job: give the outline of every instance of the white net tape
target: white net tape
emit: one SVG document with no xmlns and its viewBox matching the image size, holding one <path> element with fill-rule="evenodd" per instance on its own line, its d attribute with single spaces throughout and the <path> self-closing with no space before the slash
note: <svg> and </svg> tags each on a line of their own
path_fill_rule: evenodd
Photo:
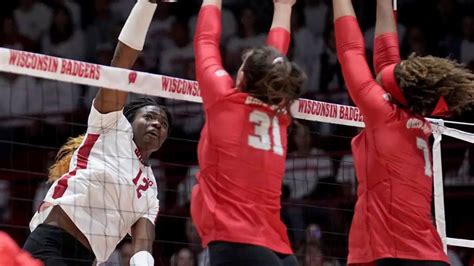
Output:
<svg viewBox="0 0 474 266">
<path fill-rule="evenodd" d="M 0 71 L 35 77 L 98 87 L 110 88 L 152 96 L 201 103 L 200 92 L 197 82 L 188 80 L 141 72 L 88 63 L 45 55 L 15 50 L 0 48 Z M 474 144 L 474 134 L 447 127 L 444 124 L 456 122 L 437 120 L 431 120 L 435 139 L 433 146 L 434 196 L 436 225 L 445 246 L 450 245 L 454 246 L 474 248 L 474 240 L 450 238 L 446 234 L 446 224 L 444 202 L 443 181 L 440 144 L 443 135 L 462 140 Z M 363 117 L 356 107 L 335 104 L 305 99 L 298 99 L 291 108 L 292 114 L 295 118 L 332 124 L 359 127 L 364 127 Z"/>
</svg>

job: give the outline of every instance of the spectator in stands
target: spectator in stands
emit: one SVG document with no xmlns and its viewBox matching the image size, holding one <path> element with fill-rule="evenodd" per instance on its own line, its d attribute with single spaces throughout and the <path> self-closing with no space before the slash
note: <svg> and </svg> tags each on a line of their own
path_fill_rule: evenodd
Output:
<svg viewBox="0 0 474 266">
<path fill-rule="evenodd" d="M 47 32 L 51 24 L 52 18 L 52 12 L 49 7 L 42 3 L 35 0 L 20 0 L 18 8 L 14 12 L 14 16 L 16 21 L 18 25 L 19 33 L 24 36 L 38 43 L 42 35 Z"/>
<path fill-rule="evenodd" d="M 335 40 L 334 29 L 329 23 L 324 33 L 324 44 L 323 51 L 320 58 L 320 81 L 319 85 L 320 89 L 320 92 L 324 94 L 323 99 L 331 102 L 335 102 L 343 104 L 347 104 L 347 94 L 344 90 L 344 81 L 340 65 L 337 59 Z M 338 93 L 343 92 L 342 99 Z"/>
<path fill-rule="evenodd" d="M 328 23 L 328 13 L 329 9 L 324 0 L 304 0 L 305 5 L 304 11 L 307 23 L 309 29 L 316 38 L 322 38 Z"/>
<path fill-rule="evenodd" d="M 21 50 L 32 50 L 33 46 L 33 42 L 29 39 L 20 34 L 18 29 L 17 24 L 13 16 L 8 15 L 0 18 L 0 46 L 7 48 Z"/>
<path fill-rule="evenodd" d="M 83 34 L 80 28 L 75 28 L 70 12 L 65 6 L 59 6 L 54 9 L 53 16 L 53 20 L 48 34 L 45 35 L 42 40 L 42 49 L 44 53 L 55 56 L 68 58 L 72 59 L 81 60 L 84 58 L 84 39 Z"/>
<path fill-rule="evenodd" d="M 225 25 L 222 30 L 222 34 L 221 41 L 224 47 L 226 47 L 227 43 L 230 38 L 234 37 L 237 32 L 237 23 L 236 18 L 233 12 L 223 6 L 222 13 L 222 25 Z M 194 36 L 197 19 L 197 15 L 193 15 L 190 19 L 188 25 L 191 31 L 191 35 Z M 228 3 L 226 0 L 226 4 Z"/>
<path fill-rule="evenodd" d="M 53 6 L 57 7 L 61 7 L 62 6 L 68 9 L 72 17 L 73 22 L 76 29 L 80 29 L 82 27 L 81 16 L 81 8 L 79 4 L 75 1 L 71 0 L 52 0 L 52 2 Z"/>
<path fill-rule="evenodd" d="M 53 10 L 53 21 L 48 33 L 43 36 L 42 41 L 42 49 L 45 54 L 66 58 L 80 60 L 84 60 L 84 37 L 82 31 L 74 24 L 68 7 L 59 5 Z M 40 86 L 42 97 L 42 104 L 41 113 L 52 114 L 65 113 L 74 111 L 78 107 L 81 92 L 79 85 L 70 83 L 63 83 L 59 89 L 57 81 L 41 80 Z"/>
<path fill-rule="evenodd" d="M 295 147 L 295 150 L 288 154 L 286 165 L 286 172 L 284 182 L 290 189 L 290 194 L 292 199 L 300 199 L 314 191 L 316 188 L 318 179 L 329 177 L 333 175 L 331 158 L 327 156 L 325 152 L 314 147 L 313 146 L 311 134 L 308 127 L 300 124 L 295 127 L 295 129 L 292 140 Z"/>
<path fill-rule="evenodd" d="M 171 76 L 193 80 L 195 71 L 194 66 L 194 53 L 189 33 L 189 24 L 183 20 L 177 20 L 173 18 L 173 22 L 170 26 L 169 33 L 172 43 L 167 45 L 168 47 L 164 50 L 162 49 L 157 51 L 162 51 L 159 58 L 160 68 L 160 73 Z M 176 120 L 174 132 L 182 137 L 197 139 L 198 135 L 203 123 L 202 105 L 201 104 L 165 99 L 166 106 L 169 106 L 171 112 L 176 116 Z M 167 31 L 165 28 L 163 31 Z"/>
<path fill-rule="evenodd" d="M 237 36 L 231 37 L 228 41 L 226 47 L 226 53 L 224 58 L 226 66 L 226 70 L 231 74 L 235 73 L 240 65 L 242 53 L 246 50 L 255 47 L 263 45 L 265 41 L 266 36 L 260 32 L 259 27 L 259 21 L 255 10 L 251 8 L 247 7 L 243 7 L 240 11 L 238 16 L 239 18 L 239 23 L 238 27 Z"/>
<path fill-rule="evenodd" d="M 37 80 L 31 77 L 24 75 L 19 75 L 8 73 L 0 72 L 0 116 L 12 118 L 7 121 L 1 123 L 0 127 L 8 128 L 31 125 L 33 121 L 20 118 L 26 114 L 32 114 L 39 113 L 43 107 L 42 102 L 42 98 L 38 96 L 38 90 L 39 86 Z"/>
<path fill-rule="evenodd" d="M 193 252 L 188 248 L 181 248 L 177 253 L 173 254 L 170 260 L 170 265 L 173 266 L 195 266 L 197 265 L 194 256 Z"/>
<path fill-rule="evenodd" d="M 336 183 L 334 173 L 332 159 L 325 151 L 315 147 L 310 130 L 306 125 L 298 124 L 292 133 L 290 145 L 291 144 L 296 148 L 288 154 L 286 165 L 286 170 L 284 184 L 289 190 L 291 202 L 282 208 L 282 212 L 286 220 L 288 227 L 294 229 L 288 232 L 290 237 L 294 245 L 298 245 L 304 238 L 304 229 L 306 228 L 308 221 L 315 221 L 319 224 L 327 228 L 329 223 L 335 224 L 330 217 L 334 217 L 334 213 L 328 210 L 319 208 L 304 209 L 298 204 L 291 204 L 301 202 L 305 203 L 326 199 L 333 199 L 339 195 L 341 186 L 327 185 Z M 321 181 L 320 185 L 317 183 Z"/>
<path fill-rule="evenodd" d="M 160 57 L 160 67 L 159 72 L 163 74 L 181 78 L 185 78 L 185 73 L 187 73 L 187 67 L 194 59 L 194 54 L 192 44 L 190 40 L 189 31 L 188 25 L 186 21 L 180 20 L 175 20 L 172 25 L 170 31 L 172 42 L 173 42 L 171 46 L 161 52 Z"/>
<path fill-rule="evenodd" d="M 433 35 L 435 41 L 448 41 L 448 42 L 461 33 L 460 27 L 461 27 L 461 17 L 458 10 L 459 6 L 458 1 L 448 0 L 437 0 L 433 3 L 436 9 L 435 14 L 438 19 L 431 20 L 425 24 L 425 32 L 429 35 Z"/>
<path fill-rule="evenodd" d="M 168 4 L 161 4 L 159 9 L 158 9 L 150 26 L 150 29 L 147 38 L 148 40 L 145 44 L 144 52 L 142 56 L 145 64 L 146 69 L 152 72 L 156 72 L 159 68 L 160 59 L 160 53 L 165 50 L 174 46 L 174 43 L 172 38 L 172 30 L 173 26 L 176 21 L 176 17 L 171 14 L 170 5 Z"/>
<path fill-rule="evenodd" d="M 203 249 L 201 243 L 201 239 L 191 219 L 187 219 L 185 224 L 186 228 L 186 236 L 188 241 L 189 247 L 194 253 L 197 261 L 197 266 L 210 266 L 209 251 L 207 247 Z"/>
<path fill-rule="evenodd" d="M 402 42 L 401 51 L 401 56 L 405 58 L 409 56 L 410 54 L 414 53 L 419 56 L 424 56 L 429 53 L 429 49 L 426 36 L 422 28 L 418 26 L 413 26 L 408 28 L 405 37 L 404 41 Z"/>
<path fill-rule="evenodd" d="M 320 59 L 323 47 L 323 40 L 322 36 L 316 36 L 310 31 L 306 22 L 305 13 L 302 8 L 295 8 L 292 18 L 292 36 L 294 41 L 293 44 L 293 57 L 296 63 L 299 64 L 308 75 L 308 79 L 305 85 L 306 91 L 305 95 L 302 97 L 315 99 L 315 93 L 319 91 L 320 87 L 319 80 L 320 82 Z"/>
<path fill-rule="evenodd" d="M 90 24 L 86 30 L 86 47 L 85 51 L 87 51 L 86 60 L 92 62 L 97 62 L 98 54 L 96 47 L 100 45 L 108 45 L 112 47 L 117 36 L 120 30 L 121 24 L 118 19 L 111 10 L 110 4 L 110 0 L 94 0 L 94 6 L 93 17 L 90 18 Z M 128 2 L 133 3 L 132 0 Z"/>
<path fill-rule="evenodd" d="M 112 0 L 110 4 L 110 9 L 120 21 L 124 21 L 128 18 L 129 13 L 133 6 L 133 1 L 125 0 Z M 107 0 L 108 3 L 111 0 Z"/>
<path fill-rule="evenodd" d="M 346 196 L 351 195 L 355 195 L 356 193 L 356 176 L 354 167 L 354 163 L 352 154 L 344 154 L 340 159 L 338 164 L 339 164 L 336 175 L 336 180 L 339 184 L 343 184 L 349 186 L 347 187 L 348 189 L 344 191 L 347 192 Z"/>
<path fill-rule="evenodd" d="M 325 266 L 323 265 L 339 266 L 340 264 L 337 260 L 324 257 L 323 249 L 322 236 L 322 232 L 320 226 L 316 224 L 310 224 L 306 229 L 306 233 L 305 240 L 303 244 L 300 248 L 298 252 L 299 258 L 299 264 L 303 266 Z"/>
<path fill-rule="evenodd" d="M 320 227 L 315 224 L 310 224 L 306 230 L 306 234 L 305 241 L 298 253 L 301 257 L 300 258 L 300 265 L 309 266 L 323 266 L 323 253 L 321 247 L 321 237 L 322 233 Z"/>
<path fill-rule="evenodd" d="M 463 37 L 461 41 L 460 50 L 460 61 L 465 64 L 469 66 L 473 66 L 474 64 L 474 15 L 469 15 L 464 17 L 463 22 Z M 474 67 L 471 67 L 471 69 L 474 69 Z"/>
</svg>

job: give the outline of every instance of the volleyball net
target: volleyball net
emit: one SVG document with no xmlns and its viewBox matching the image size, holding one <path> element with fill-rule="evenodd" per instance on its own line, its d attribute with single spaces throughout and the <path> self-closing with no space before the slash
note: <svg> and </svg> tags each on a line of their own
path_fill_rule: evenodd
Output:
<svg viewBox="0 0 474 266">
<path fill-rule="evenodd" d="M 199 245 L 189 223 L 189 204 L 191 188 L 195 183 L 194 175 L 197 170 L 197 140 L 203 120 L 199 85 L 195 81 L 100 65 L 22 51 L 0 48 L 0 122 L 1 166 L 0 191 L 3 191 L 4 218 L 0 223 L 0 229 L 8 232 L 21 242 L 27 233 L 31 213 L 26 211 L 42 198 L 41 189 L 47 177 L 46 170 L 58 149 L 66 139 L 85 132 L 88 112 L 97 88 L 110 88 L 133 93 L 132 98 L 141 95 L 159 97 L 171 110 L 179 129 L 173 131 L 169 140 L 151 161 L 156 176 L 159 181 L 161 211 L 158 222 L 157 253 L 169 255 L 182 246 Z M 299 98 L 290 108 L 300 127 L 294 129 L 290 135 L 291 148 L 288 155 L 283 191 L 282 218 L 289 227 L 289 234 L 298 254 L 304 257 L 311 241 L 324 241 L 324 258 L 344 261 L 346 256 L 347 237 L 355 200 L 356 181 L 350 149 L 350 141 L 364 125 L 362 116 L 357 107 Z M 446 246 L 474 248 L 474 237 L 471 230 L 462 230 L 474 222 L 462 204 L 464 196 L 469 197 L 474 186 L 474 137 L 472 124 L 453 125 L 450 121 L 431 120 L 434 135 L 433 152 L 434 204 L 436 226 Z M 176 224 L 182 225 L 179 233 L 166 228 L 176 228 Z M 43 137 L 54 135 L 57 139 Z"/>
</svg>

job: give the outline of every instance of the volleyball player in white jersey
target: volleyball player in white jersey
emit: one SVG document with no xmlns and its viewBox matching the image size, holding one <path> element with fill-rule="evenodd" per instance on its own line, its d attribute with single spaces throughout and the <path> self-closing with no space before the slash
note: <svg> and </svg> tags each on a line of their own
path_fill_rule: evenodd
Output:
<svg viewBox="0 0 474 266">
<path fill-rule="evenodd" d="M 93 103 L 88 121 L 88 129 L 84 140 L 72 157 L 69 172 L 54 182 L 38 211 L 30 222 L 31 233 L 23 248 L 48 265 L 91 265 L 95 257 L 99 263 L 106 261 L 112 252 L 127 233 L 131 234 L 134 253 L 130 265 L 154 265 L 154 260 L 151 254 L 155 231 L 154 225 L 159 209 L 157 194 L 157 183 L 147 162 L 150 155 L 161 147 L 168 135 L 168 128 L 171 122 L 169 113 L 152 99 L 142 98 L 125 106 L 128 93 L 115 90 L 102 88 L 98 93 Z M 156 0 L 138 0 L 121 32 L 115 54 L 111 65 L 116 67 L 131 68 L 142 48 L 148 28 L 157 5 Z"/>
</svg>

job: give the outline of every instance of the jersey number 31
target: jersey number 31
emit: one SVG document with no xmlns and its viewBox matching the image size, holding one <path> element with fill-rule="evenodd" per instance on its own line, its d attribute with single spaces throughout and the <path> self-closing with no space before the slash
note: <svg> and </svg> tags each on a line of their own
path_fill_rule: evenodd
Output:
<svg viewBox="0 0 474 266">
<path fill-rule="evenodd" d="M 256 149 L 267 151 L 272 150 L 275 154 L 283 156 L 283 149 L 281 141 L 280 127 L 278 117 L 271 119 L 269 115 L 263 112 L 254 110 L 250 113 L 249 120 L 255 127 L 254 134 L 248 136 L 248 144 L 252 147 Z M 270 129 L 272 130 L 270 135 Z"/>
</svg>

